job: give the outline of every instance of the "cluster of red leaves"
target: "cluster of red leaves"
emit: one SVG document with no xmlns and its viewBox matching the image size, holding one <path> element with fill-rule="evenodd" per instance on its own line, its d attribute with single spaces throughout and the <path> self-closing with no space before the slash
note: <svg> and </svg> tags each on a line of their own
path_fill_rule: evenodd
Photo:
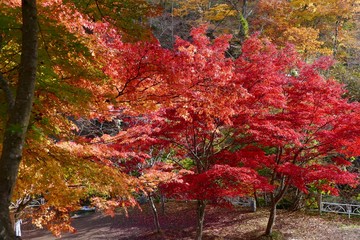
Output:
<svg viewBox="0 0 360 240">
<path fill-rule="evenodd" d="M 211 42 L 205 35 L 206 26 L 192 30 L 192 42 L 177 38 L 173 51 L 164 49 L 155 41 L 144 43 L 126 44 L 106 31 L 99 35 L 103 45 L 107 47 L 109 53 L 103 56 L 104 64 L 104 72 L 113 80 L 118 107 L 127 108 L 127 114 L 142 112 L 147 109 L 147 114 L 130 117 L 126 128 L 114 137 L 102 137 L 98 143 L 105 145 L 112 158 L 108 163 L 116 167 L 126 166 L 128 172 L 150 159 L 149 150 L 154 147 L 176 153 L 172 157 L 173 162 L 183 167 L 182 159 L 192 160 L 191 174 L 187 173 L 173 180 L 159 178 L 162 170 L 142 172 L 144 181 L 148 181 L 151 189 L 161 185 L 164 191 L 182 198 L 215 200 L 225 196 L 244 195 L 252 194 L 255 190 L 268 191 L 280 186 L 281 179 L 286 179 L 285 183 L 296 187 L 305 192 L 309 184 L 321 182 L 322 189 L 328 189 L 335 183 L 355 184 L 357 176 L 343 171 L 340 167 L 349 163 L 345 160 L 359 151 L 353 146 L 358 140 L 360 130 L 359 103 L 350 103 L 342 97 L 342 86 L 333 80 L 326 79 L 320 74 L 333 63 L 330 59 L 322 58 L 310 65 L 302 61 L 291 46 L 279 50 L 268 41 L 252 36 L 243 45 L 242 54 L 236 59 L 227 58 L 224 54 L 228 46 L 229 36 L 222 36 Z M 269 174 L 263 177 L 258 174 L 257 170 L 266 170 Z M 328 161 L 323 160 L 330 155 L 335 156 Z"/>
<path fill-rule="evenodd" d="M 211 200 L 214 202 L 222 202 L 225 197 L 248 196 L 253 194 L 256 189 L 260 189 L 266 191 L 272 191 L 273 187 L 268 183 L 266 178 L 260 177 L 258 175 L 254 170 L 242 167 L 231 167 L 227 165 L 214 165 L 211 169 L 199 174 L 194 173 L 185 175 L 181 178 L 166 184 L 161 185 L 162 190 L 166 192 L 168 196 L 183 199 Z"/>
<path fill-rule="evenodd" d="M 335 183 L 355 184 L 357 176 L 342 171 L 339 166 L 350 164 L 345 159 L 355 153 L 353 145 L 359 133 L 359 105 L 342 98 L 343 91 L 341 85 L 332 80 L 325 79 L 320 73 L 328 68 L 332 63 L 331 59 L 322 58 L 310 65 L 302 61 L 291 46 L 279 50 L 271 43 L 253 36 L 244 43 L 241 56 L 235 60 L 226 57 L 224 53 L 228 46 L 229 36 L 219 37 L 212 42 L 205 36 L 206 26 L 192 31 L 192 41 L 177 40 L 173 51 L 161 49 L 155 42 L 136 46 L 136 50 L 132 49 L 132 56 L 124 57 L 125 50 L 118 49 L 118 58 L 112 60 L 106 69 L 112 77 L 124 83 L 124 89 L 119 92 L 132 101 L 136 89 L 144 93 L 143 99 L 157 102 L 158 110 L 141 117 L 140 124 L 133 124 L 132 128 L 119 134 L 113 147 L 120 152 L 131 148 L 135 154 L 146 152 L 153 146 L 163 149 L 175 150 L 177 159 L 187 158 L 193 160 L 193 174 L 186 174 L 172 182 L 162 185 L 167 192 L 182 198 L 201 199 L 214 199 L 227 196 L 251 194 L 256 190 L 272 189 L 254 170 L 268 169 L 276 178 L 288 177 L 287 183 L 306 191 L 308 185 L 323 180 L 330 186 Z M 337 155 L 329 163 L 323 160 L 327 155 Z M 282 149 L 275 154 L 265 149 Z M 118 64 L 119 59 L 126 61 L 126 65 Z M 129 98 L 125 91 L 131 92 Z M 277 180 L 273 179 L 275 186 Z"/>
</svg>

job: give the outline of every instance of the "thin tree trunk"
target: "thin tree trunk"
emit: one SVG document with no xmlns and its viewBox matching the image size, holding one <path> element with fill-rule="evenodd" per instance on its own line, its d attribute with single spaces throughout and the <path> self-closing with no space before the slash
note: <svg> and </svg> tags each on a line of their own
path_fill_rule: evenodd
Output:
<svg viewBox="0 0 360 240">
<path fill-rule="evenodd" d="M 149 202 L 150 205 L 153 213 L 155 225 L 156 227 L 157 233 L 160 233 L 161 231 L 158 215 L 157 210 L 152 197 L 150 194 L 148 194 Z"/>
<path fill-rule="evenodd" d="M 196 240 L 201 240 L 202 238 L 203 233 L 203 229 L 205 213 L 206 202 L 203 200 L 198 200 L 197 203 L 197 225 Z"/>
<path fill-rule="evenodd" d="M 242 13 L 243 16 L 246 17 L 247 11 L 247 0 L 243 0 Z"/>
<path fill-rule="evenodd" d="M 243 3 L 242 10 L 238 12 L 239 22 L 239 37 L 242 43 L 248 36 L 249 32 L 249 27 L 246 15 L 247 9 L 247 0 L 243 0 Z"/>
<path fill-rule="evenodd" d="M 268 204 L 268 197 L 265 191 L 263 195 L 264 199 L 264 202 L 265 206 L 268 206 L 269 202 Z"/>
<path fill-rule="evenodd" d="M 270 215 L 268 221 L 267 227 L 266 230 L 265 235 L 269 236 L 272 233 L 274 222 L 275 224 L 276 212 L 277 203 L 273 203 L 275 204 L 271 204 Z"/>
<path fill-rule="evenodd" d="M 256 206 L 259 206 L 260 207 L 258 196 L 256 190 L 254 190 L 254 198 Z"/>
<path fill-rule="evenodd" d="M 172 45 L 174 45 L 174 41 L 175 43 L 174 38 L 174 1 L 172 0 L 171 5 L 171 41 Z"/>
<path fill-rule="evenodd" d="M 338 46 L 338 36 L 339 32 L 340 20 L 338 19 L 335 24 L 334 40 L 333 41 L 333 57 L 335 58 L 337 56 Z"/>
<path fill-rule="evenodd" d="M 161 202 L 161 206 L 163 216 L 165 213 L 165 196 L 161 194 L 160 196 Z"/>
<path fill-rule="evenodd" d="M 305 198 L 304 193 L 300 191 L 297 188 L 296 193 L 295 199 L 294 201 L 291 208 L 292 211 L 297 211 L 303 209 L 305 204 Z"/>
<path fill-rule="evenodd" d="M 35 86 L 37 63 L 38 32 L 36 0 L 22 0 L 22 19 L 23 23 L 22 30 L 22 50 L 19 74 L 19 78 L 16 97 L 13 107 L 9 113 L 8 121 L 5 128 L 3 144 L 0 161 L 0 239 L 6 240 L 15 238 L 13 229 L 10 218 L 9 208 L 18 173 L 19 165 L 22 158 L 22 153 L 25 137 L 29 122 L 32 106 Z"/>
<path fill-rule="evenodd" d="M 276 216 L 276 208 L 278 203 L 283 197 L 289 186 L 286 182 L 286 177 L 282 175 L 281 179 L 281 183 L 280 185 L 277 193 L 271 193 L 270 196 L 271 201 L 270 204 L 270 213 L 267 226 L 265 233 L 266 236 L 269 236 L 272 232 L 273 226 L 275 222 Z M 276 156 L 276 163 L 279 164 L 281 160 L 282 154 L 282 147 L 278 147 L 278 150 Z M 273 170 L 272 177 L 270 182 L 273 186 L 277 177 L 277 172 Z"/>
<path fill-rule="evenodd" d="M 285 180 L 283 177 L 282 183 L 282 187 L 280 191 L 275 195 L 276 194 L 272 193 L 271 198 L 270 214 L 267 226 L 265 233 L 265 235 L 269 236 L 272 232 L 273 226 L 275 222 L 276 216 L 276 209 L 277 205 L 283 197 L 289 186 L 288 184 L 285 184 Z"/>
</svg>

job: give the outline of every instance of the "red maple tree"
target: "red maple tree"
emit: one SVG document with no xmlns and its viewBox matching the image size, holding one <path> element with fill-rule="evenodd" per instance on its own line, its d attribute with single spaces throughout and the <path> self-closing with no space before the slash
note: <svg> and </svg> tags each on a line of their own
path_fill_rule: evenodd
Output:
<svg viewBox="0 0 360 240">
<path fill-rule="evenodd" d="M 343 98 L 344 91 L 339 83 L 333 80 L 324 78 L 322 74 L 332 63 L 331 59 L 323 58 L 311 64 L 303 63 L 291 47 L 279 51 L 271 44 L 254 38 L 248 40 L 243 49 L 243 54 L 235 62 L 237 74 L 245 76 L 248 92 L 253 96 L 259 96 L 254 105 L 261 109 L 269 109 L 252 115 L 252 121 L 248 123 L 248 135 L 259 148 L 252 148 L 253 153 L 248 153 L 256 156 L 259 151 L 267 151 L 267 161 L 244 161 L 245 166 L 254 166 L 268 170 L 270 174 L 268 176 L 270 183 L 275 187 L 275 191 L 271 194 L 271 209 L 266 234 L 271 234 L 276 214 L 276 205 L 283 197 L 289 186 L 293 186 L 306 193 L 308 185 L 313 184 L 324 190 L 332 190 L 336 195 L 335 183 L 344 184 L 357 184 L 357 176 L 344 171 L 341 166 L 351 164 L 347 159 L 360 153 L 353 148 L 359 133 L 359 103 L 349 103 L 347 99 Z M 275 71 L 280 75 L 273 78 L 267 74 Z M 268 86 L 272 84 L 279 84 L 274 89 Z"/>
<path fill-rule="evenodd" d="M 357 184 L 357 176 L 344 171 L 341 166 L 349 164 L 346 158 L 359 154 L 353 149 L 359 130 L 359 105 L 342 98 L 343 92 L 341 85 L 330 79 L 326 79 L 321 75 L 331 64 L 331 59 L 320 59 L 312 64 L 307 64 L 301 60 L 291 46 L 280 50 L 268 41 L 252 37 L 244 43 L 241 56 L 234 61 L 225 57 L 223 53 L 226 49 L 226 37 L 218 39 L 212 45 L 204 35 L 204 28 L 193 31 L 193 42 L 178 40 L 177 44 L 176 55 L 173 59 L 177 85 L 170 85 L 171 91 L 180 91 L 172 102 L 149 117 L 150 128 L 148 128 L 152 143 L 176 150 L 178 158 L 173 160 L 182 167 L 184 159 L 190 160 L 192 166 L 188 167 L 194 173 L 186 175 L 179 181 L 168 184 L 164 187 L 173 196 L 198 200 L 198 224 L 197 239 L 201 237 L 206 201 L 217 201 L 225 196 L 252 194 L 257 189 L 270 190 L 269 183 L 276 189 L 271 194 L 271 209 L 266 235 L 271 233 L 276 214 L 276 205 L 283 197 L 289 186 L 293 186 L 305 192 L 310 184 L 317 186 L 321 189 L 335 191 L 334 184 Z M 268 182 L 264 181 L 255 171 L 266 169 Z"/>
<path fill-rule="evenodd" d="M 262 40 L 254 36 L 245 41 L 240 57 L 236 60 L 224 57 L 228 44 L 229 36 L 220 37 L 211 42 L 205 35 L 205 26 L 192 31 L 192 42 L 177 39 L 174 50 L 162 50 L 156 42 L 138 46 L 129 52 L 118 49 L 115 56 L 128 60 L 129 66 L 118 66 L 115 58 L 104 68 L 111 77 L 124 84 L 117 88 L 118 103 L 124 106 L 135 106 L 135 110 L 151 109 L 156 111 L 132 118 L 128 123 L 129 128 L 121 132 L 116 136 L 103 141 L 109 148 L 118 151 L 120 156 L 142 162 L 149 158 L 147 153 L 151 147 L 174 152 L 170 160 L 181 168 L 186 170 L 182 176 L 174 181 L 163 185 L 162 189 L 171 196 L 186 199 L 194 199 L 198 201 L 197 239 L 201 239 L 206 205 L 208 202 L 223 203 L 223 197 L 251 195 L 258 191 L 271 191 L 271 210 L 266 235 L 271 233 L 276 214 L 276 206 L 291 185 L 305 192 L 310 184 L 325 190 L 333 189 L 334 183 L 349 184 L 356 184 L 356 175 L 347 173 L 340 167 L 350 163 L 345 159 L 358 153 L 354 147 L 359 131 L 359 105 L 342 98 L 343 91 L 340 85 L 334 81 L 325 79 L 322 75 L 331 62 L 329 59 L 321 59 L 311 65 L 302 61 L 291 46 L 280 50 L 266 40 Z M 261 176 L 257 173 L 265 169 L 268 174 Z M 138 99 L 135 90 L 139 90 L 143 95 Z M 138 100 L 138 105 L 128 104 Z M 126 92 L 127 86 L 134 89 Z M 128 99 L 128 103 L 121 100 Z"/>
</svg>

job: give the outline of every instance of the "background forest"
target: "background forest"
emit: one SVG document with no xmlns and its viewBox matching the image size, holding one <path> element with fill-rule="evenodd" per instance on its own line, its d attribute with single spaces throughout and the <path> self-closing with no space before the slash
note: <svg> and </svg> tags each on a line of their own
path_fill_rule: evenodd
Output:
<svg viewBox="0 0 360 240">
<path fill-rule="evenodd" d="M 270 209 L 268 225 L 264 232 L 270 236 L 275 220 L 277 206 L 285 202 L 289 208 L 300 209 L 313 201 L 313 208 L 319 194 L 335 194 L 345 201 L 359 201 L 359 190 L 360 76 L 360 2 L 356 0 L 291 0 L 225 0 L 221 1 L 203 0 L 121 0 L 0 0 L 0 213 L 0 239 L 13 239 L 13 222 L 21 218 L 29 218 L 37 227 L 46 227 L 57 236 L 63 231 L 72 231 L 70 214 L 84 204 L 90 204 L 112 215 L 117 209 L 136 206 L 140 196 L 145 196 L 154 208 L 154 199 L 196 200 L 196 239 L 202 239 L 206 205 L 227 206 L 231 197 L 253 197 L 259 205 L 265 205 Z M 27 207 L 33 200 L 43 198 L 43 204 L 36 208 Z M 153 208 L 156 223 L 157 211 Z"/>
</svg>

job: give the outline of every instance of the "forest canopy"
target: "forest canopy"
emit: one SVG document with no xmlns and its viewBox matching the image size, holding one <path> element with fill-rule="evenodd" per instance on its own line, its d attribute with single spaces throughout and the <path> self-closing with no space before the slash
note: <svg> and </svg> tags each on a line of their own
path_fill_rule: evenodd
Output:
<svg viewBox="0 0 360 240">
<path fill-rule="evenodd" d="M 205 209 L 208 204 L 225 206 L 227 197 L 245 196 L 255 198 L 264 193 L 270 194 L 270 215 L 266 233 L 271 235 L 278 203 L 292 192 L 342 194 L 344 184 L 356 189 L 359 169 L 352 165 L 360 154 L 358 148 L 360 131 L 359 80 L 359 2 L 354 0 L 315 1 L 209 0 L 137 1 L 97 0 L 84 1 L 62 0 L 0 0 L 0 7 L 0 211 L 4 213 L 0 218 L 0 239 L 13 239 L 13 221 L 22 218 L 30 218 L 37 227 L 46 227 L 57 236 L 63 231 L 72 231 L 70 214 L 85 203 L 92 204 L 112 215 L 116 209 L 136 206 L 138 195 L 144 195 L 151 200 L 159 194 L 171 198 L 197 201 L 197 239 L 202 239 Z M 29 202 L 41 198 L 45 200 L 39 208 L 28 208 Z M 356 198 L 358 193 L 354 190 L 351 194 Z"/>
</svg>

